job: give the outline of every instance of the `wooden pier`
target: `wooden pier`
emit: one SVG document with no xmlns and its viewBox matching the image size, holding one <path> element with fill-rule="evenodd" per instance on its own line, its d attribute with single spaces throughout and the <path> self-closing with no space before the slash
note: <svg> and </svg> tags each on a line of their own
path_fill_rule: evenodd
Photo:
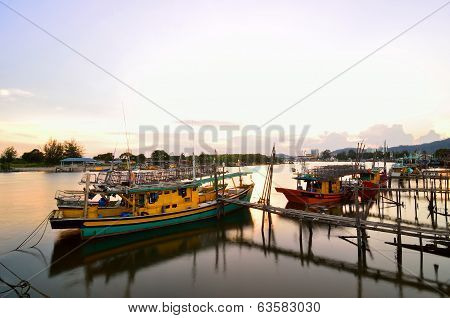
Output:
<svg viewBox="0 0 450 318">
<path fill-rule="evenodd" d="M 426 290 L 437 293 L 441 296 L 445 296 L 450 295 L 450 286 L 448 282 L 442 281 L 435 279 L 425 278 L 422 272 L 417 276 L 406 273 L 400 270 L 396 272 L 369 267 L 365 264 L 360 264 L 337 260 L 331 258 L 315 255 L 311 250 L 310 242 L 309 242 L 307 251 L 303 251 L 302 245 L 298 251 L 257 242 L 251 239 L 232 239 L 228 238 L 229 242 L 245 248 L 262 250 L 266 253 L 271 254 L 276 258 L 280 256 L 291 257 L 299 259 L 302 265 L 311 263 L 317 266 L 321 266 L 332 269 L 345 272 L 352 274 L 360 279 L 367 278 L 377 281 L 383 281 L 394 284 L 400 288 L 407 287 L 412 287 L 421 290 Z M 362 291 L 358 288 L 358 296 L 362 297 Z"/>
<path fill-rule="evenodd" d="M 404 225 L 399 222 L 397 224 L 364 220 L 357 217 L 353 218 L 306 211 L 294 209 L 290 209 L 271 206 L 258 203 L 254 203 L 233 199 L 219 198 L 219 201 L 226 203 L 234 204 L 275 214 L 303 221 L 307 221 L 321 223 L 338 226 L 357 228 L 363 228 L 367 230 L 377 231 L 405 235 L 405 236 L 420 237 L 424 239 L 437 239 L 443 241 L 450 241 L 450 231 L 446 229 L 434 229 L 430 227 L 419 227 Z"/>
</svg>

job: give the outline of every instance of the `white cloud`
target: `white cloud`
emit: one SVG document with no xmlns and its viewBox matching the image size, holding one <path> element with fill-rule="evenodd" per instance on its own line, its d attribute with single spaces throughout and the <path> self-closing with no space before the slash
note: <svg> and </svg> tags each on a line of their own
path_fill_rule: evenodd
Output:
<svg viewBox="0 0 450 318">
<path fill-rule="evenodd" d="M 29 97 L 33 96 L 33 93 L 21 89 L 13 88 L 0 88 L 0 97 L 12 98 L 19 97 Z"/>
<path fill-rule="evenodd" d="M 387 144 L 391 146 L 404 145 L 409 145 L 414 143 L 414 139 L 413 135 L 404 131 L 403 125 L 399 124 L 395 124 L 391 126 L 386 125 L 382 124 L 377 124 L 379 125 L 374 125 L 359 133 L 360 138 L 364 140 L 365 144 L 370 147 L 374 147 L 383 145 L 385 139 Z"/>
<path fill-rule="evenodd" d="M 418 138 L 415 142 L 417 144 L 428 143 L 442 139 L 442 136 L 434 131 L 435 130 L 430 130 L 427 134 Z"/>
</svg>

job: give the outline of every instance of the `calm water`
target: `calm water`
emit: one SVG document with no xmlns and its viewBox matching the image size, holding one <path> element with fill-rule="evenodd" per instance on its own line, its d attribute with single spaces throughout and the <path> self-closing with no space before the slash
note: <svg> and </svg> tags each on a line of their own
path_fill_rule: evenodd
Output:
<svg viewBox="0 0 450 318">
<path fill-rule="evenodd" d="M 393 243 L 395 235 L 368 231 L 368 250 L 359 260 L 356 239 L 350 237 L 345 240 L 339 237 L 356 235 L 355 230 L 317 225 L 300 224 L 294 220 L 273 216 L 273 228 L 263 236 L 261 230 L 261 211 L 242 210 L 219 221 L 213 220 L 163 230 L 96 240 L 87 243 L 80 241 L 76 231 L 60 231 L 48 229 L 37 248 L 28 248 L 23 251 L 10 252 L 34 229 L 55 206 L 54 194 L 57 189 L 79 188 L 80 173 L 22 173 L 0 174 L 0 261 L 22 279 L 29 279 L 35 289 L 52 297 L 285 297 L 441 297 L 449 295 L 450 275 L 450 261 L 448 257 L 415 251 L 414 247 L 398 249 Z M 276 166 L 273 185 L 295 187 L 291 169 L 294 165 Z M 256 201 L 261 193 L 266 167 L 253 167 L 252 177 L 256 184 L 252 200 Z M 413 198 L 404 195 L 405 208 L 402 213 L 406 221 L 414 222 Z M 426 199 L 420 196 L 419 222 L 430 225 Z M 10 283 L 17 283 L 19 279 L 0 265 L 0 277 Z M 349 206 L 335 206 L 321 211 L 336 214 L 351 214 Z M 284 207 L 287 202 L 282 195 L 272 190 L 272 205 Z M 387 223 L 396 217 L 396 207 L 385 209 L 383 219 Z M 380 220 L 378 205 L 370 206 L 369 219 Z M 420 240 L 403 236 L 402 244 L 418 245 Z M 30 290 L 31 297 L 42 297 L 36 290 Z M 439 217 L 438 224 L 445 227 L 445 220 Z M 2 296 L 17 297 L 14 292 Z M 0 292 L 7 287 L 0 284 Z M 424 239 L 423 245 L 432 243 Z"/>
</svg>

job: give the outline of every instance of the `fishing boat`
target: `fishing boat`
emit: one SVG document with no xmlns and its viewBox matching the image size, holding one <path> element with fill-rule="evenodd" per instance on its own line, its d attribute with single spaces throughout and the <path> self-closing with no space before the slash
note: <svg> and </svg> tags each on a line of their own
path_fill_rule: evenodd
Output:
<svg viewBox="0 0 450 318">
<path fill-rule="evenodd" d="M 248 174 L 242 172 L 230 173 L 208 178 L 185 180 L 179 175 L 171 180 L 168 176 L 172 175 L 166 171 L 159 174 L 152 173 L 149 179 L 149 172 L 135 173 L 130 172 L 112 173 L 107 173 L 105 178 L 96 175 L 86 174 L 82 181 L 85 185 L 83 199 L 80 192 L 61 191 L 64 195 L 57 196 L 57 203 L 58 209 L 53 211 L 50 216 L 50 223 L 53 229 L 79 229 L 82 238 L 99 237 L 159 228 L 198 221 L 223 215 L 238 209 L 238 205 L 225 203 L 218 203 L 217 198 L 221 197 L 249 201 L 254 187 L 254 183 L 243 184 L 242 177 Z M 233 183 L 232 188 L 225 184 L 225 179 L 231 179 Z M 234 181 L 235 177 L 239 177 L 239 184 Z"/>
<path fill-rule="evenodd" d="M 362 201 L 366 201 L 374 198 L 379 192 L 381 188 L 385 188 L 387 185 L 387 181 L 388 179 L 384 169 L 377 167 L 373 167 L 375 168 L 364 170 L 359 173 L 359 178 L 361 189 L 357 192 Z"/>
<path fill-rule="evenodd" d="M 392 177 L 413 176 L 420 176 L 421 174 L 420 163 L 420 156 L 416 155 L 409 155 L 411 156 L 406 156 L 402 158 L 397 159 L 395 163 L 392 166 L 389 173 Z"/>
<path fill-rule="evenodd" d="M 354 173 L 354 166 L 350 165 L 332 165 L 328 166 L 318 167 L 307 173 L 299 174 L 293 178 L 297 181 L 297 189 L 292 189 L 277 187 L 275 188 L 277 192 L 283 193 L 289 202 L 297 203 L 307 205 L 311 205 L 333 203 L 343 202 L 348 201 L 351 197 L 351 191 L 342 186 L 342 177 Z"/>
</svg>

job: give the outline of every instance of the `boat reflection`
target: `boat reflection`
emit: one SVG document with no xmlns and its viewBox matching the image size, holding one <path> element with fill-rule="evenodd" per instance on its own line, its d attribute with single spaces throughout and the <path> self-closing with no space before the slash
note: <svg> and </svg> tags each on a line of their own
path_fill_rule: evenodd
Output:
<svg viewBox="0 0 450 318">
<path fill-rule="evenodd" d="M 97 276 L 104 276 L 107 281 L 116 275 L 126 271 L 132 279 L 139 269 L 155 265 L 186 254 L 191 254 L 197 251 L 218 246 L 224 239 L 228 230 L 235 230 L 243 232 L 245 228 L 253 226 L 251 215 L 247 208 L 223 217 L 218 221 L 213 219 L 190 223 L 156 230 L 133 233 L 119 238 L 115 237 L 107 237 L 89 241 L 81 241 L 78 231 L 62 231 L 59 238 L 55 241 L 49 276 L 52 277 L 79 267 L 84 267 L 86 275 L 85 279 L 88 284 Z"/>
<path fill-rule="evenodd" d="M 306 205 L 298 203 L 288 202 L 285 208 L 290 209 L 302 210 L 307 211 L 320 213 L 324 213 L 337 216 L 356 217 L 356 209 L 355 205 L 350 203 L 348 204 L 338 203 L 322 205 Z M 361 217 L 369 216 L 368 211 L 371 211 L 373 206 L 376 205 L 374 201 L 364 203 L 360 203 L 359 209 L 361 213 Z"/>
<path fill-rule="evenodd" d="M 77 268 L 84 268 L 84 281 L 87 292 L 96 277 L 104 277 L 106 282 L 118 275 L 126 273 L 128 278 L 125 290 L 125 296 L 130 296 L 130 287 L 138 271 L 186 255 L 193 255 L 192 274 L 195 280 L 196 270 L 196 253 L 203 250 L 216 249 L 216 268 L 218 267 L 219 253 L 227 247 L 237 247 L 244 250 L 258 251 L 269 257 L 273 257 L 276 264 L 279 257 L 286 257 L 296 259 L 302 267 L 321 267 L 351 274 L 358 280 L 357 295 L 363 297 L 363 280 L 369 280 L 378 283 L 387 283 L 399 289 L 399 297 L 403 297 L 403 288 L 407 287 L 430 292 L 443 297 L 450 295 L 450 286 L 447 282 L 425 277 L 421 271 L 420 277 L 403 272 L 402 261 L 402 249 L 406 247 L 401 242 L 401 237 L 396 239 L 398 265 L 396 271 L 370 267 L 366 257 L 375 258 L 369 245 L 370 237 L 363 228 L 360 241 L 354 236 L 337 236 L 341 239 L 355 246 L 355 252 L 358 256 L 357 262 L 351 262 L 336 258 L 318 255 L 313 252 L 314 231 L 323 228 L 328 228 L 329 236 L 334 227 L 322 224 L 313 224 L 290 219 L 286 221 L 298 224 L 299 235 L 298 248 L 280 246 L 275 240 L 276 226 L 268 230 L 268 235 L 255 236 L 243 235 L 247 229 L 253 232 L 254 226 L 251 213 L 247 210 L 224 217 L 220 220 L 208 220 L 159 230 L 137 233 L 119 238 L 115 237 L 104 238 L 86 242 L 79 239 L 79 233 L 69 232 L 62 232 L 60 238 L 55 242 L 51 266 L 49 272 L 50 277 L 58 276 Z M 329 207 L 331 213 L 342 213 L 342 206 Z M 423 266 L 423 254 L 421 253 L 421 269 Z M 351 213 L 347 208 L 345 213 Z M 225 271 L 227 264 L 223 264 Z M 225 263 L 225 254 L 222 258 Z"/>
<path fill-rule="evenodd" d="M 422 239 L 419 240 L 420 244 L 406 244 L 402 243 L 402 236 L 401 232 L 397 233 L 393 242 L 385 242 L 386 245 L 396 246 L 396 253 L 397 271 L 395 272 L 372 268 L 367 265 L 367 253 L 373 260 L 373 255 L 369 245 L 370 237 L 364 227 L 360 231 L 360 237 L 356 236 L 337 236 L 341 239 L 355 246 L 357 250 L 358 260 L 357 264 L 336 260 L 330 258 L 315 256 L 312 251 L 313 232 L 315 228 L 328 228 L 328 238 L 330 238 L 332 226 L 324 224 L 313 224 L 309 222 L 304 222 L 299 224 L 299 252 L 289 251 L 272 246 L 270 240 L 270 234 L 268 245 L 263 240 L 263 245 L 252 242 L 245 242 L 245 245 L 254 248 L 263 249 L 266 254 L 271 251 L 278 257 L 278 255 L 288 255 L 300 259 L 302 265 L 312 263 L 316 265 L 321 265 L 352 273 L 358 277 L 358 296 L 362 297 L 362 278 L 371 278 L 377 281 L 379 280 L 392 283 L 399 287 L 399 297 L 403 297 L 403 286 L 413 287 L 421 290 L 425 290 L 436 293 L 440 296 L 446 296 L 450 295 L 450 284 L 436 279 L 428 279 L 424 277 L 423 269 L 424 253 L 437 255 L 446 257 L 450 257 L 450 245 L 446 242 L 435 240 L 423 245 Z M 288 202 L 286 206 L 288 208 L 348 217 L 355 217 L 357 209 L 354 204 L 339 204 L 320 206 L 309 206 L 301 204 Z M 420 252 L 420 272 L 418 276 L 411 275 L 410 273 L 404 273 L 402 262 L 403 249 L 414 250 Z M 375 214 L 369 212 L 376 202 L 367 202 L 360 205 L 360 217 L 366 219 L 369 217 L 375 217 L 381 219 L 385 219 L 384 213 Z M 303 239 L 303 232 L 308 230 L 307 249 L 305 253 Z M 406 223 L 413 223 L 404 220 L 402 221 Z M 439 270 L 435 267 L 435 271 Z"/>
</svg>

